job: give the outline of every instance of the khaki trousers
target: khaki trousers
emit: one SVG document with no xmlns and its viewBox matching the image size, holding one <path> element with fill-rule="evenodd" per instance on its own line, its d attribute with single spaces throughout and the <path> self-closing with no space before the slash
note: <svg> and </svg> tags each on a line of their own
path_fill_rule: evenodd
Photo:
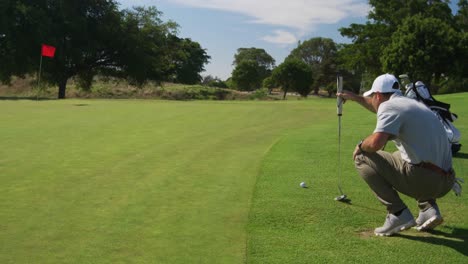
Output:
<svg viewBox="0 0 468 264">
<path fill-rule="evenodd" d="M 358 172 L 375 194 L 382 204 L 386 206 L 389 213 L 395 213 L 405 208 L 406 206 L 399 196 L 398 192 L 414 198 L 418 203 L 420 210 L 424 210 L 435 204 L 436 199 L 442 197 L 450 191 L 454 183 L 455 176 L 453 174 L 449 176 L 444 176 L 431 170 L 413 165 L 403 160 L 399 151 L 392 153 L 381 151 L 373 153 L 363 153 L 356 156 L 355 162 L 355 166 Z"/>
</svg>

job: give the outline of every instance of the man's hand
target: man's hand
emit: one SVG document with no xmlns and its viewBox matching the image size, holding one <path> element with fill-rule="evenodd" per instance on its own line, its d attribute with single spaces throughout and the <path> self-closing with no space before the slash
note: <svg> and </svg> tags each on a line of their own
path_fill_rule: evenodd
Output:
<svg viewBox="0 0 468 264">
<path fill-rule="evenodd" d="M 356 94 L 350 91 L 344 90 L 342 91 L 344 92 L 338 93 L 335 95 L 343 99 L 343 103 L 347 100 L 355 101 L 356 102 L 363 106 L 365 108 L 372 112 L 376 113 L 377 110 L 376 110 L 372 104 L 372 99 L 369 97 L 364 97 Z"/>
<path fill-rule="evenodd" d="M 362 154 L 362 152 L 359 147 L 359 143 L 358 146 L 357 144 L 353 153 L 353 160 L 356 160 L 356 156 Z"/>
<path fill-rule="evenodd" d="M 341 98 L 343 99 L 343 103 L 345 103 L 346 100 L 356 101 L 356 98 L 359 96 L 350 91 L 344 90 L 340 93 L 337 93 L 336 96 Z"/>
</svg>

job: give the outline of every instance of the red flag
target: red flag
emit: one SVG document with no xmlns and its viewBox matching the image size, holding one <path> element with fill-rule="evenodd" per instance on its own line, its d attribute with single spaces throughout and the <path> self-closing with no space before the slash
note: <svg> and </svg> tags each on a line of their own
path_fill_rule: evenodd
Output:
<svg viewBox="0 0 468 264">
<path fill-rule="evenodd" d="M 52 58 L 54 57 L 56 48 L 55 47 L 44 44 L 42 44 L 42 51 L 41 55 L 46 57 L 50 57 Z"/>
</svg>

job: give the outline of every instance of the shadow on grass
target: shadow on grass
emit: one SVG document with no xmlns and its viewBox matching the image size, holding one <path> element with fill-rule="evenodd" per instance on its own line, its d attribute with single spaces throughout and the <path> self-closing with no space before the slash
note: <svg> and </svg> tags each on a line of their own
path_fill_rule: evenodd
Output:
<svg viewBox="0 0 468 264">
<path fill-rule="evenodd" d="M 452 233 L 441 232 L 443 231 L 434 230 L 427 232 L 421 234 L 425 234 L 421 236 L 408 235 L 400 233 L 395 235 L 396 236 L 407 239 L 416 241 L 449 247 L 459 252 L 465 256 L 468 256 L 468 230 L 464 229 L 451 227 L 446 227 L 452 229 Z"/>
<path fill-rule="evenodd" d="M 455 158 L 468 159 L 468 153 L 461 153 L 459 152 L 453 155 Z"/>
<path fill-rule="evenodd" d="M 41 101 L 58 100 L 54 98 L 39 97 L 39 98 L 35 96 L 0 96 L 0 100 L 26 100 L 37 101 Z"/>
<path fill-rule="evenodd" d="M 345 204 L 352 205 L 354 207 L 360 208 L 368 211 L 379 212 L 383 214 L 385 213 L 385 210 L 374 208 L 370 208 L 372 207 L 365 206 L 359 203 L 352 203 L 350 202 Z"/>
</svg>

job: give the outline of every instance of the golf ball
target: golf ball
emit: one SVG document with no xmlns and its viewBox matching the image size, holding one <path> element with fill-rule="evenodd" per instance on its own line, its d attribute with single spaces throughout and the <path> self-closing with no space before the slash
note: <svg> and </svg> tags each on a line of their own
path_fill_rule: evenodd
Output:
<svg viewBox="0 0 468 264">
<path fill-rule="evenodd" d="M 300 185 L 300 187 L 304 188 L 308 187 L 307 186 L 305 182 L 301 182 Z"/>
</svg>

